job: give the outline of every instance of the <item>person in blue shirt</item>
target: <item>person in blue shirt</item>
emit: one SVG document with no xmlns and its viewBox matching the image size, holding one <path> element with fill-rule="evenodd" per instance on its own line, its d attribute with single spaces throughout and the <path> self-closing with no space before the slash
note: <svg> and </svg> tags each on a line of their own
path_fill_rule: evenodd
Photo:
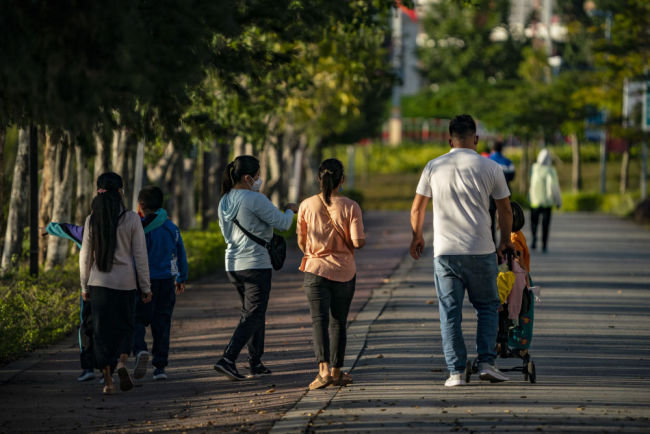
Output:
<svg viewBox="0 0 650 434">
<path fill-rule="evenodd" d="M 495 141 L 492 146 L 492 150 L 488 158 L 498 163 L 501 167 L 504 173 L 505 178 L 510 190 L 510 182 L 514 179 L 515 175 L 515 169 L 514 165 L 511 160 L 506 157 L 502 154 L 504 143 L 501 141 Z"/>
<path fill-rule="evenodd" d="M 504 143 L 498 139 L 492 145 L 491 152 L 488 157 L 490 159 L 499 164 L 503 171 L 509 191 L 512 191 L 510 187 L 510 182 L 515 178 L 515 167 L 511 160 L 506 157 L 502 154 Z M 493 199 L 491 199 L 489 211 L 491 219 L 491 228 L 493 241 L 496 243 L 496 224 L 495 222 L 496 206 Z"/>
<path fill-rule="evenodd" d="M 162 208 L 163 196 L 161 189 L 156 186 L 146 186 L 138 194 L 138 207 L 144 229 L 148 254 L 150 278 L 153 295 L 151 303 L 145 304 L 138 298 L 136 306 L 135 334 L 133 352 L 136 356 L 136 363 L 133 375 L 135 379 L 144 377 L 150 355 L 145 341 L 146 327 L 150 325 L 153 343 L 151 355 L 153 355 L 152 364 L 154 368 L 153 376 L 155 380 L 167 379 L 165 368 L 168 364 L 168 357 L 170 342 L 171 319 L 176 297 L 184 292 L 188 273 L 188 267 L 186 254 L 180 231 L 176 225 L 167 218 L 167 212 Z"/>
</svg>

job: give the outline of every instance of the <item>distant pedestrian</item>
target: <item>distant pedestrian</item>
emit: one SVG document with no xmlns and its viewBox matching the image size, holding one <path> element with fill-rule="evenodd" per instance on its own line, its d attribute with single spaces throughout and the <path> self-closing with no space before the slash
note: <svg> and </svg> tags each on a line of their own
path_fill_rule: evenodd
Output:
<svg viewBox="0 0 650 434">
<path fill-rule="evenodd" d="M 538 154 L 537 161 L 532 165 L 530 182 L 529 195 L 531 210 L 531 226 L 532 236 L 531 249 L 535 250 L 537 245 L 537 232 L 540 214 L 542 218 L 542 251 L 546 253 L 548 246 L 548 239 L 550 228 L 552 207 L 557 206 L 559 209 L 562 205 L 562 198 L 557 173 L 555 169 L 552 165 L 552 158 L 550 152 L 546 149 L 542 149 Z"/>
<path fill-rule="evenodd" d="M 120 176 L 112 172 L 106 172 L 97 178 L 97 194 L 92 203 L 92 213 L 86 218 L 79 261 L 83 301 L 90 301 L 92 307 L 93 343 L 95 362 L 102 371 L 104 378 L 104 394 L 111 394 L 115 391 L 110 366 L 118 359 L 116 370 L 119 377 L 121 390 L 126 391 L 133 387 L 133 381 L 126 364 L 133 343 L 136 293 L 139 285 L 143 302 L 150 303 L 152 295 L 150 286 L 146 242 L 140 219 L 136 213 L 126 209 L 123 203 L 123 182 Z"/>
<path fill-rule="evenodd" d="M 502 153 L 504 145 L 503 141 L 497 139 L 492 145 L 491 152 L 488 158 L 496 162 L 502 169 L 509 188 L 510 186 L 510 182 L 514 179 L 515 175 L 515 167 L 512 161 L 506 157 Z"/>
<path fill-rule="evenodd" d="M 508 189 L 503 172 L 499 165 L 489 159 L 481 157 L 476 151 L 478 140 L 475 121 L 468 115 L 460 115 L 452 119 L 449 125 L 451 151 L 429 162 L 422 173 L 411 210 L 411 226 L 414 233 L 409 252 L 413 258 L 420 259 L 424 249 L 423 226 L 427 204 L 432 198 L 433 207 L 434 273 L 436 290 L 438 295 L 443 349 L 450 376 L 445 383 L 445 387 L 465 385 L 464 373 L 467 360 L 467 353 L 461 329 L 462 308 L 465 288 L 478 316 L 476 340 L 480 376 L 481 380 L 504 381 L 508 378 L 494 366 L 496 355 L 495 349 L 498 326 L 497 257 L 490 231 L 489 200 L 492 196 L 495 200 L 499 224 L 502 235 L 497 252 L 501 257 L 506 249 L 512 247 L 509 237 L 512 221 Z"/>
<path fill-rule="evenodd" d="M 309 385 L 309 389 L 319 389 L 330 385 L 343 386 L 352 382 L 351 376 L 341 371 L 344 360 L 347 338 L 346 329 L 348 312 L 355 292 L 356 270 L 354 250 L 365 246 L 365 237 L 361 209 L 355 201 L 343 196 L 339 192 L 345 179 L 343 165 L 338 159 L 326 159 L 321 165 L 318 172 L 318 178 L 321 192 L 303 201 L 298 212 L 297 235 L 299 248 L 305 253 L 299 269 L 305 273 L 304 289 L 309 302 L 312 321 L 314 350 L 318 364 L 319 373 L 314 381 Z"/>
<path fill-rule="evenodd" d="M 145 340 L 146 327 L 150 325 L 152 334 L 153 380 L 162 380 L 167 379 L 165 368 L 168 364 L 172 315 L 177 295 L 184 293 L 188 272 L 188 265 L 184 245 L 179 229 L 167 216 L 166 210 L 162 208 L 163 202 L 163 192 L 158 186 L 145 186 L 138 194 L 138 205 L 145 234 L 148 255 L 149 273 L 151 282 L 152 302 L 146 304 L 139 299 L 136 303 L 135 334 L 133 352 L 137 357 L 133 375 L 135 379 L 142 378 L 146 372 L 149 354 Z"/>
<path fill-rule="evenodd" d="M 268 251 L 244 233 L 240 227 L 264 240 L 271 240 L 274 228 L 285 231 L 292 225 L 294 213 L 298 210 L 297 204 L 288 204 L 284 213 L 274 206 L 268 198 L 259 191 L 262 184 L 259 161 L 253 156 L 238 156 L 235 160 L 228 164 L 222 177 L 222 196 L 218 207 L 219 224 L 227 245 L 225 253 L 225 266 L 226 274 L 237 290 L 242 304 L 240 320 L 221 358 L 214 365 L 215 370 L 235 381 L 246 379 L 236 369 L 236 361 L 243 347 L 247 345 L 250 376 L 267 375 L 272 373 L 261 361 L 264 351 L 265 317 L 271 288 L 272 266 Z"/>
<path fill-rule="evenodd" d="M 515 167 L 511 160 L 504 156 L 502 152 L 504 144 L 502 140 L 497 140 L 492 145 L 491 152 L 488 157 L 490 159 L 494 161 L 501 166 L 509 189 L 510 191 L 510 182 L 515 178 Z M 491 221 L 491 226 L 492 238 L 496 243 L 496 206 L 492 197 L 490 200 L 490 209 L 489 209 Z"/>
</svg>

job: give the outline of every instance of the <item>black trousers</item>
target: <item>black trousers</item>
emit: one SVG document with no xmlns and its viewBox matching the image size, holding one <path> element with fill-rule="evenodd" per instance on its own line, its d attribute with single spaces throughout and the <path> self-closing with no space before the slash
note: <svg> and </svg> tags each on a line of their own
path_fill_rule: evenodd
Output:
<svg viewBox="0 0 650 434">
<path fill-rule="evenodd" d="M 356 276 L 348 282 L 338 282 L 307 272 L 304 278 L 304 289 L 309 302 L 312 321 L 314 352 L 318 363 L 325 362 L 331 363 L 332 367 L 339 368 L 343 366 L 347 339 L 347 317 L 355 289 Z"/>
<path fill-rule="evenodd" d="M 147 351 L 147 345 L 145 341 L 146 327 L 151 325 L 152 343 L 152 354 L 153 356 L 152 365 L 157 368 L 163 368 L 167 366 L 168 360 L 170 341 L 171 319 L 176 299 L 174 278 L 166 279 L 151 279 L 152 301 L 146 304 L 138 297 L 136 301 L 135 326 L 133 352 L 136 356 L 140 351 Z"/>
<path fill-rule="evenodd" d="M 537 230 L 539 222 L 539 218 L 541 214 L 542 220 L 542 246 L 545 251 L 547 247 L 549 231 L 551 219 L 551 207 L 539 207 L 535 208 L 531 208 L 531 219 L 532 241 L 531 247 L 536 249 L 537 239 Z"/>
<path fill-rule="evenodd" d="M 93 331 L 93 351 L 97 368 L 101 369 L 107 366 L 114 366 L 120 354 L 129 354 L 133 345 L 134 331 L 136 290 L 119 290 L 96 286 L 89 286 L 91 300 Z"/>
<path fill-rule="evenodd" d="M 80 324 L 78 333 L 78 337 L 80 350 L 80 363 L 82 370 L 93 370 L 95 366 L 93 350 L 93 334 L 92 313 L 91 302 L 85 302 L 81 296 L 80 299 Z"/>
<path fill-rule="evenodd" d="M 268 304 L 271 286 L 272 269 L 258 269 L 256 270 L 248 270 L 227 272 L 227 276 L 237 289 L 242 305 L 240 321 L 235 330 L 224 352 L 224 357 L 234 362 L 245 345 L 247 346 L 249 363 L 251 367 L 255 366 L 260 363 L 264 350 L 265 324 L 265 316 Z"/>
</svg>

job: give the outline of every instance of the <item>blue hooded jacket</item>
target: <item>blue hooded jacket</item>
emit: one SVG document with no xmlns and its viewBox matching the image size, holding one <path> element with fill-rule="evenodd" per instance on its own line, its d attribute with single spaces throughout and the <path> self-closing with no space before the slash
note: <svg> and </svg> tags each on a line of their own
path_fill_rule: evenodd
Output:
<svg viewBox="0 0 650 434">
<path fill-rule="evenodd" d="M 185 250 L 180 231 L 176 225 L 167 218 L 167 212 L 161 208 L 154 213 L 148 215 L 142 218 L 148 253 L 150 279 L 164 279 L 175 277 L 176 282 L 181 283 L 186 281 L 188 276 L 188 265 Z"/>
</svg>

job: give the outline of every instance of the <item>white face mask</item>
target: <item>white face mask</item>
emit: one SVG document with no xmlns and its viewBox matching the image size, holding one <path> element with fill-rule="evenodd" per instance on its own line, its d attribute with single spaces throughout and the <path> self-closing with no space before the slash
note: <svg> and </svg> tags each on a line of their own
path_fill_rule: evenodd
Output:
<svg viewBox="0 0 650 434">
<path fill-rule="evenodd" d="M 263 182 L 261 178 L 256 179 L 258 180 L 254 180 L 253 184 L 250 186 L 253 191 L 259 192 L 261 188 Z"/>
</svg>

